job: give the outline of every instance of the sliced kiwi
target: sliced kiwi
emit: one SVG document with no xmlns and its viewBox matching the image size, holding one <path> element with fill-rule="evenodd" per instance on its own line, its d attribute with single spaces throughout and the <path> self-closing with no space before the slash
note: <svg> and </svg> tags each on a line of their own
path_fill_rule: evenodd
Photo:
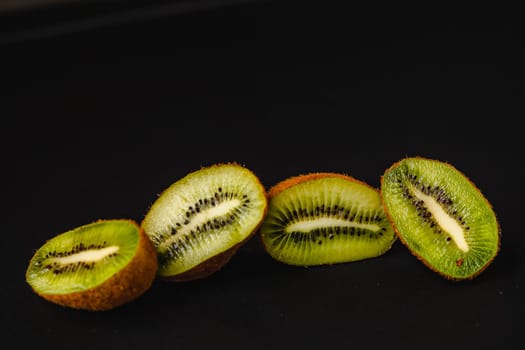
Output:
<svg viewBox="0 0 525 350">
<path fill-rule="evenodd" d="M 133 300 L 149 289 L 156 275 L 157 265 L 156 253 L 149 239 L 133 220 L 118 220 L 102 220 L 79 227 L 53 237 L 40 247 L 33 256 L 26 271 L 26 281 L 38 295 L 54 303 L 77 309 L 94 310 L 108 310 Z"/>
<path fill-rule="evenodd" d="M 449 279 L 456 280 L 471 279 L 481 273 L 492 261 L 498 253 L 500 241 L 500 228 L 491 205 L 474 184 L 458 170 L 448 163 L 421 157 L 408 157 L 394 164 L 386 170 L 381 180 L 381 191 L 385 209 L 400 239 L 412 253 L 431 269 Z"/>
<path fill-rule="evenodd" d="M 156 248 L 159 266 L 158 275 L 164 279 L 183 281 L 207 277 L 225 265 L 243 243 L 247 241 L 259 226 L 267 210 L 266 190 L 253 172 L 238 164 L 228 163 L 205 167 L 190 173 L 164 190 L 150 208 L 142 222 L 142 226 Z"/>
<path fill-rule="evenodd" d="M 260 233 L 264 248 L 272 257 L 281 262 L 292 265 L 309 266 L 349 262 L 379 256 L 389 250 L 396 237 L 383 209 L 378 190 L 363 182 L 342 174 L 332 173 L 311 173 L 290 178 L 279 183 L 268 191 L 269 203 L 268 213 L 261 227 Z"/>
</svg>

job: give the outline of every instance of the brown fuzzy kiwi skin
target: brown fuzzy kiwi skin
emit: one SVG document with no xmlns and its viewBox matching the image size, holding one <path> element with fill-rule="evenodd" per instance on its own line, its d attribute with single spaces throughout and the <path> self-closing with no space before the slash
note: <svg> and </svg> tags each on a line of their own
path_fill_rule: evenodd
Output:
<svg viewBox="0 0 525 350">
<path fill-rule="evenodd" d="M 157 272 L 157 256 L 154 247 L 149 238 L 139 226 L 132 220 L 122 219 L 135 225 L 139 231 L 139 240 L 136 252 L 133 258 L 127 265 L 104 282 L 99 285 L 84 291 L 65 294 L 48 294 L 35 292 L 45 299 L 56 304 L 75 309 L 82 309 L 90 311 L 106 311 L 129 302 L 137 298 L 149 289 L 153 282 Z M 98 220 L 97 223 L 106 221 L 104 220 Z"/>
<path fill-rule="evenodd" d="M 258 231 L 266 215 L 268 209 L 267 194 L 264 186 L 261 182 L 259 177 L 251 170 L 250 171 L 254 174 L 258 184 L 263 190 L 266 200 L 263 213 L 260 221 L 249 235 L 242 241 L 222 252 L 204 261 L 190 269 L 179 274 L 168 276 L 158 276 L 160 280 L 168 282 L 186 282 L 206 278 L 222 269 L 232 258 L 240 248 L 252 238 Z M 201 169 L 218 167 L 225 165 L 236 166 L 241 168 L 248 169 L 243 165 L 236 162 L 225 162 L 221 163 L 217 163 L 209 166 L 202 166 Z M 159 197 L 170 188 L 168 186 L 159 196 Z M 141 227 L 143 227 L 143 223 L 141 223 Z"/>
<path fill-rule="evenodd" d="M 356 179 L 348 175 L 339 173 L 327 172 L 317 172 L 313 173 L 303 174 L 291 177 L 279 182 L 268 190 L 267 195 L 269 200 L 276 196 L 276 195 L 289 188 L 300 183 L 308 181 L 330 177 L 335 178 L 341 178 L 352 182 L 361 184 L 378 191 L 378 190 L 364 182 Z"/>
<path fill-rule="evenodd" d="M 496 252 L 494 255 L 483 267 L 473 274 L 464 278 L 458 278 L 445 274 L 429 264 L 426 260 L 410 249 L 407 243 L 403 238 L 389 212 L 383 197 L 381 194 L 382 203 L 385 213 L 393 228 L 396 235 L 404 246 L 409 250 L 411 254 L 424 264 L 428 268 L 432 271 L 443 277 L 447 280 L 455 282 L 468 281 L 472 280 L 481 274 L 492 262 L 499 252 L 501 243 L 501 227 L 496 217 L 496 221 L 498 230 L 498 239 Z M 437 161 L 433 159 L 420 156 L 416 156 L 412 157 L 404 158 L 396 162 L 386 169 L 380 180 L 381 188 L 383 188 L 384 178 L 385 174 L 400 165 L 405 159 L 418 159 L 432 161 Z M 461 173 L 467 180 L 478 192 L 482 193 L 478 187 L 463 173 Z M 443 164 L 444 164 L 454 170 L 459 171 L 459 170 L 446 161 L 438 161 Z M 485 196 L 482 196 L 489 207 L 493 209 L 492 205 Z"/>
</svg>

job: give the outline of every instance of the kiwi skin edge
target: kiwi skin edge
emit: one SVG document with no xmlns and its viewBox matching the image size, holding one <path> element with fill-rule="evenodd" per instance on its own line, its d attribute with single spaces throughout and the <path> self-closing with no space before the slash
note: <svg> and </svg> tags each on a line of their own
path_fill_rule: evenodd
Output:
<svg viewBox="0 0 525 350">
<path fill-rule="evenodd" d="M 56 304 L 76 309 L 83 309 L 91 311 L 102 311 L 111 309 L 136 299 L 150 288 L 156 275 L 157 269 L 157 258 L 155 249 L 149 238 L 142 229 L 132 220 L 122 219 L 135 225 L 139 231 L 139 239 L 136 252 L 131 261 L 123 268 L 103 283 L 99 285 L 84 291 L 66 294 L 52 294 L 36 293 L 45 299 Z M 102 219 L 97 221 L 97 223 L 107 221 Z"/>
<path fill-rule="evenodd" d="M 424 259 L 412 250 L 408 249 L 412 255 L 413 255 L 427 267 L 439 275 L 450 281 L 458 282 L 466 280 L 472 280 L 486 270 L 486 269 L 493 261 L 500 251 L 501 241 L 501 227 L 496 215 L 496 220 L 498 231 L 498 239 L 496 251 L 492 259 L 488 260 L 485 265 L 473 274 L 465 278 L 457 278 L 443 273 L 432 266 Z M 396 235 L 404 246 L 408 248 L 408 245 L 399 232 L 388 210 L 385 202 L 382 195 L 381 196 L 383 207 L 388 219 L 392 226 Z M 444 161 L 439 161 L 448 167 L 461 173 L 474 189 L 481 193 L 480 189 L 463 173 L 449 163 Z M 404 158 L 396 162 L 386 169 L 380 180 L 381 184 L 383 188 L 384 176 L 387 172 L 396 167 L 404 160 L 408 158 Z M 409 157 L 411 158 L 434 161 L 436 160 L 420 156 Z M 493 209 L 492 205 L 485 196 L 482 196 L 488 206 Z"/>
<path fill-rule="evenodd" d="M 350 176 L 344 174 L 328 172 L 319 172 L 315 173 L 312 173 L 294 176 L 284 180 L 275 185 L 268 190 L 267 194 L 268 200 L 269 200 L 281 192 L 288 188 L 303 182 L 329 177 L 335 177 L 340 178 L 367 186 L 368 187 L 372 188 L 370 185 L 362 181 L 356 179 Z"/>
</svg>

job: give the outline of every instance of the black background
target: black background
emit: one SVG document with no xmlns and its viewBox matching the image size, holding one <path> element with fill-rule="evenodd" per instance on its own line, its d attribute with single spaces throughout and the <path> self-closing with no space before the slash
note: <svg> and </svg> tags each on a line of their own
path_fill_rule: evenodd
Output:
<svg viewBox="0 0 525 350">
<path fill-rule="evenodd" d="M 488 7 L 482 12 L 413 8 L 385 8 L 261 1 L 211 6 L 145 17 L 107 17 L 97 25 L 69 24 L 53 29 L 33 30 L 21 35 L 4 32 L 1 43 L 2 187 L 4 228 L 1 237 L 3 274 L 1 323 L 2 343 L 26 347 L 94 349 L 127 348 L 207 349 L 212 348 L 248 349 L 451 348 L 491 348 L 520 343 L 524 312 L 523 213 L 522 133 L 521 129 L 523 45 L 510 9 L 501 16 Z M 399 241 L 383 257 L 345 264 L 312 268 L 289 267 L 270 259 L 254 236 L 222 270 L 206 279 L 184 283 L 155 282 L 151 289 L 135 301 L 110 311 L 94 313 L 63 308 L 38 298 L 25 282 L 25 270 L 34 250 L 54 235 L 101 218 L 129 218 L 140 222 L 157 195 L 173 182 L 199 167 L 233 160 L 254 171 L 267 188 L 289 176 L 316 171 L 343 172 L 379 188 L 380 176 L 392 163 L 406 156 L 422 156 L 449 162 L 466 174 L 492 203 L 501 225 L 502 241 L 500 254 L 483 274 L 470 282 L 450 282 L 430 271 L 406 250 Z M 24 22 L 13 22 L 11 29 L 19 31 Z M 37 16 L 31 23 L 41 25 L 46 21 Z"/>
</svg>

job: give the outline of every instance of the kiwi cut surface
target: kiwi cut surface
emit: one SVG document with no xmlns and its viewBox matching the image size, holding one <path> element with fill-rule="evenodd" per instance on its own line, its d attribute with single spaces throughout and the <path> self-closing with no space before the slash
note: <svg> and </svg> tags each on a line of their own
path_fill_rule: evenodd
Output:
<svg viewBox="0 0 525 350">
<path fill-rule="evenodd" d="M 157 261 L 155 250 L 149 239 L 135 221 L 124 219 L 102 220 L 81 226 L 51 238 L 37 250 L 32 258 L 26 271 L 26 281 L 38 295 L 54 303 L 73 308 L 91 310 L 108 310 L 133 300 L 149 289 L 156 275 Z"/>
<path fill-rule="evenodd" d="M 160 277 L 171 280 L 184 281 L 207 277 L 224 266 L 241 246 L 253 235 L 264 218 L 267 208 L 266 192 L 256 175 L 245 167 L 235 163 L 224 163 L 205 167 L 188 174 L 165 189 L 150 208 L 142 222 L 142 226 L 156 248 L 159 266 L 158 273 Z"/>
<path fill-rule="evenodd" d="M 266 251 L 276 260 L 290 265 L 311 266 L 350 262 L 378 256 L 389 250 L 396 238 L 395 234 L 384 212 L 378 190 L 361 181 L 347 175 L 327 172 L 299 175 L 285 180 L 277 184 L 268 191 L 269 205 L 268 212 L 260 230 L 262 243 Z"/>
<path fill-rule="evenodd" d="M 386 211 L 397 234 L 406 247 L 428 267 L 448 279 L 456 280 L 471 279 L 480 274 L 492 261 L 499 251 L 500 239 L 500 227 L 491 205 L 476 186 L 461 172 L 448 163 L 421 157 L 409 157 L 399 161 L 386 170 L 381 179 L 381 193 Z"/>
</svg>

